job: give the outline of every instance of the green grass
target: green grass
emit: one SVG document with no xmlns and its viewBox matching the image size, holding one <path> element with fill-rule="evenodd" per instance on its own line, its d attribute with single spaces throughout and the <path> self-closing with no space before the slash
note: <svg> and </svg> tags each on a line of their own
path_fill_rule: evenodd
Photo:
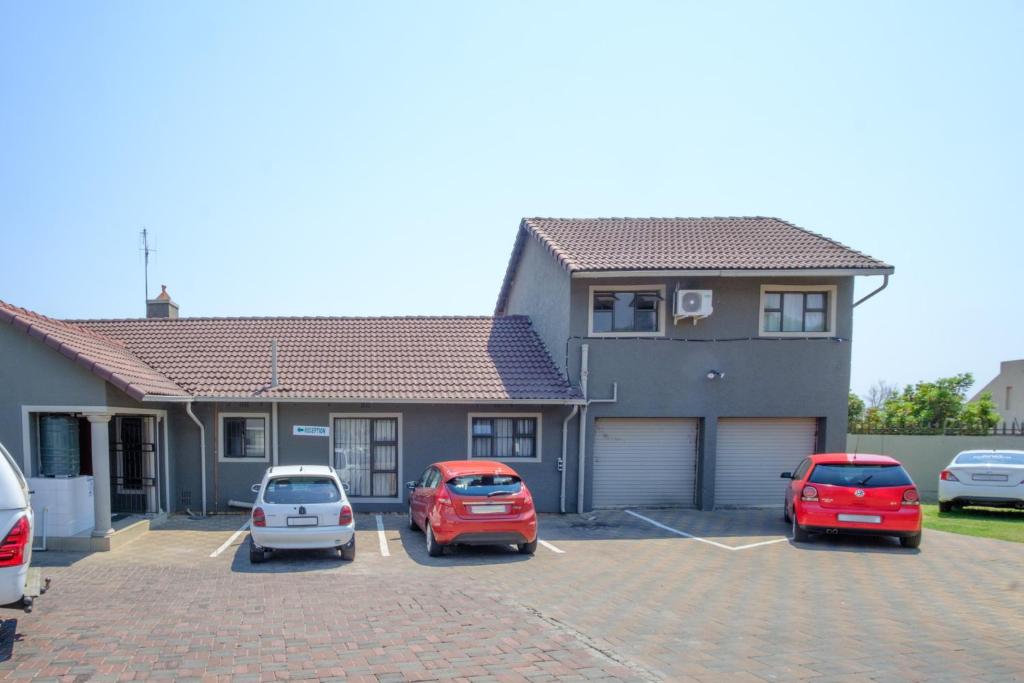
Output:
<svg viewBox="0 0 1024 683">
<path fill-rule="evenodd" d="M 946 513 L 940 513 L 936 504 L 922 504 L 923 524 L 925 528 L 967 535 L 1024 543 L 1024 511 L 993 508 L 971 507 Z"/>
</svg>

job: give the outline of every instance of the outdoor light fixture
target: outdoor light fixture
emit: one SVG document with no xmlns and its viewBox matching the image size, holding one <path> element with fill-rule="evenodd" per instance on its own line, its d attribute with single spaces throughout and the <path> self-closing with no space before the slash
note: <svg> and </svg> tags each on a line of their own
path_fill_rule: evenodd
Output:
<svg viewBox="0 0 1024 683">
<path fill-rule="evenodd" d="M 708 380 L 713 380 L 720 379 L 724 378 L 724 372 L 717 370 L 708 370 L 706 376 Z"/>
</svg>

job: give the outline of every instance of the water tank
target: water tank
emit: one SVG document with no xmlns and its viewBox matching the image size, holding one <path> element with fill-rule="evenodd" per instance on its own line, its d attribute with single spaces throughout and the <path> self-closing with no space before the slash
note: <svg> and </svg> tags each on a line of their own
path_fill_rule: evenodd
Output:
<svg viewBox="0 0 1024 683">
<path fill-rule="evenodd" d="M 74 477 L 80 475 L 79 425 L 76 417 L 65 415 L 44 415 L 39 418 L 40 432 L 41 475 L 45 477 Z"/>
</svg>

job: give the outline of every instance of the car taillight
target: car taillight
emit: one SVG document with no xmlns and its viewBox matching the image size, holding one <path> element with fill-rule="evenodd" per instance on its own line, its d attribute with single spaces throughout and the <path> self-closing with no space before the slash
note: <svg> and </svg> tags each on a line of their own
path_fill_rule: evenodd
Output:
<svg viewBox="0 0 1024 683">
<path fill-rule="evenodd" d="M 902 501 L 904 505 L 919 505 L 920 503 L 918 491 L 915 489 L 906 489 L 903 493 Z"/>
<path fill-rule="evenodd" d="M 338 524 L 341 526 L 346 526 L 352 523 L 353 517 L 353 513 L 351 507 L 348 505 L 343 505 L 340 511 Z"/>
<path fill-rule="evenodd" d="M 0 567 L 17 566 L 23 564 L 25 557 L 25 549 L 29 540 L 29 525 L 27 517 L 22 516 L 14 525 L 0 544 Z"/>
<path fill-rule="evenodd" d="M 257 507 L 253 510 L 252 515 L 252 525 L 256 527 L 266 527 L 266 521 L 265 514 L 262 508 Z"/>
<path fill-rule="evenodd" d="M 959 480 L 954 473 L 948 470 L 943 470 L 940 475 L 940 479 L 944 481 L 951 481 L 958 482 Z"/>
<path fill-rule="evenodd" d="M 805 486 L 802 490 L 801 496 L 803 501 L 818 501 L 818 493 L 815 487 L 811 486 Z"/>
</svg>

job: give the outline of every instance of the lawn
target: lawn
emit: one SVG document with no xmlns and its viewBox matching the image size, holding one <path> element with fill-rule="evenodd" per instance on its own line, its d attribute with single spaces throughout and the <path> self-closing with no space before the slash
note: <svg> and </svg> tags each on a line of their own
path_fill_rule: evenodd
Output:
<svg viewBox="0 0 1024 683">
<path fill-rule="evenodd" d="M 1024 543 L 1024 511 L 990 508 L 972 507 L 941 514 L 936 504 L 922 504 L 925 528 L 962 534 Z"/>
</svg>

